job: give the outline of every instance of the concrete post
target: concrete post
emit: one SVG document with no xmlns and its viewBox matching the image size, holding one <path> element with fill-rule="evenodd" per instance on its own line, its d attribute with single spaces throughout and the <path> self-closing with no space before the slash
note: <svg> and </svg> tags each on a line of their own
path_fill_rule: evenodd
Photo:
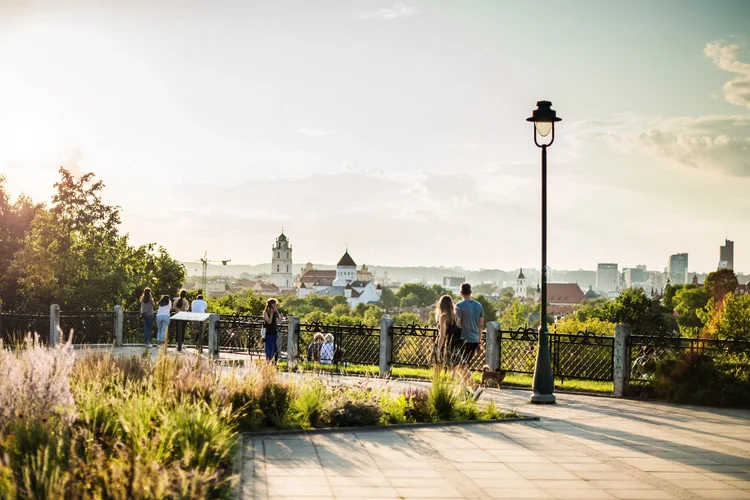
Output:
<svg viewBox="0 0 750 500">
<path fill-rule="evenodd" d="M 53 347 L 60 342 L 60 306 L 57 304 L 52 304 L 50 307 L 50 323 L 49 342 L 49 346 Z"/>
<path fill-rule="evenodd" d="M 380 332 L 380 343 L 379 366 L 379 374 L 381 378 L 385 378 L 390 377 L 391 373 L 392 357 L 392 352 L 393 334 L 392 336 L 393 318 L 384 317 L 381 319 Z"/>
<path fill-rule="evenodd" d="M 500 368 L 500 324 L 494 321 L 487 324 L 486 333 L 486 359 L 485 363 L 490 367 L 490 371 L 497 372 Z"/>
<path fill-rule="evenodd" d="M 627 390 L 630 372 L 630 352 L 628 339 L 630 334 L 629 325 L 617 324 L 615 330 L 615 334 L 613 356 L 613 371 L 614 397 L 622 397 Z"/>
<path fill-rule="evenodd" d="M 287 371 L 296 371 L 298 366 L 298 350 L 300 330 L 300 318 L 292 316 L 288 318 L 287 350 Z"/>
<path fill-rule="evenodd" d="M 116 305 L 114 308 L 114 326 L 115 342 L 115 346 L 120 347 L 123 345 L 123 307 L 120 305 Z"/>
<path fill-rule="evenodd" d="M 218 329 L 220 316 L 217 314 L 210 314 L 208 319 L 209 323 L 208 334 L 208 344 L 209 358 L 213 359 L 219 357 L 219 333 Z"/>
</svg>

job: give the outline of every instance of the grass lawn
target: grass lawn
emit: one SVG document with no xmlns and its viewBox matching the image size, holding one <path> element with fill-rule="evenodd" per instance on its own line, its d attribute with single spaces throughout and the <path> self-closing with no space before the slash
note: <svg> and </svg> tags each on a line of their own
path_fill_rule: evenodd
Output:
<svg viewBox="0 0 750 500">
<path fill-rule="evenodd" d="M 613 383 L 608 381 L 595 381 L 575 379 L 568 379 L 562 380 L 556 377 L 555 382 L 556 389 L 578 392 L 586 392 L 604 394 L 611 394 L 613 390 Z M 331 365 L 323 365 L 316 363 L 303 362 L 298 365 L 302 371 L 322 371 L 331 372 L 336 371 L 341 374 L 352 375 L 372 376 L 377 377 L 379 373 L 379 367 L 372 365 L 350 365 L 346 367 L 335 367 Z M 392 370 L 392 378 L 429 380 L 432 376 L 432 370 L 427 368 L 404 367 L 394 366 Z M 533 376 L 529 374 L 508 373 L 502 385 L 511 387 L 528 388 L 532 387 Z M 481 381 L 481 372 L 474 372 L 473 376 L 477 382 Z M 281 362 L 278 366 L 285 367 L 285 363 Z"/>
</svg>

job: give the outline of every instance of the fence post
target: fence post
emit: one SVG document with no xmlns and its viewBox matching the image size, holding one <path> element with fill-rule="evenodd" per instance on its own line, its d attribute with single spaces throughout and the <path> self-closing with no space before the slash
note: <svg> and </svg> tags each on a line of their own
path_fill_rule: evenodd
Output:
<svg viewBox="0 0 750 500">
<path fill-rule="evenodd" d="M 116 305 L 114 308 L 114 323 L 115 345 L 120 348 L 123 344 L 123 307 L 120 305 Z"/>
<path fill-rule="evenodd" d="M 50 347 L 54 347 L 59 341 L 60 323 L 60 306 L 57 304 L 52 304 L 50 307 L 50 321 L 49 344 Z"/>
<path fill-rule="evenodd" d="M 614 397 L 623 397 L 627 389 L 630 373 L 630 352 L 628 339 L 630 334 L 629 327 L 623 324 L 618 324 L 615 328 L 615 335 L 613 351 L 613 373 Z"/>
<path fill-rule="evenodd" d="M 500 326 L 498 322 L 492 321 L 487 324 L 486 333 L 486 359 L 485 363 L 489 366 L 491 372 L 497 372 L 500 368 L 500 356 L 499 345 Z"/>
<path fill-rule="evenodd" d="M 219 338 L 218 325 L 220 317 L 217 313 L 209 314 L 208 343 L 209 358 L 214 359 L 219 357 Z"/>
<path fill-rule="evenodd" d="M 385 378 L 391 376 L 392 352 L 392 345 L 393 339 L 392 335 L 393 319 L 386 317 L 381 318 L 380 331 L 380 343 L 379 366 L 379 374 L 381 378 Z"/>
<path fill-rule="evenodd" d="M 292 316 L 288 318 L 287 348 L 287 371 L 296 371 L 298 363 L 298 349 L 300 329 L 300 321 L 299 317 Z"/>
</svg>

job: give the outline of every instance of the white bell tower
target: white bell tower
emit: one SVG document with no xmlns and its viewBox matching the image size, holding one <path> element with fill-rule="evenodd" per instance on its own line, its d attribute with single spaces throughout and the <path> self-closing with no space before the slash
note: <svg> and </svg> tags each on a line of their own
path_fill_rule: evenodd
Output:
<svg viewBox="0 0 750 500">
<path fill-rule="evenodd" d="M 282 229 L 281 235 L 276 240 L 275 244 L 272 248 L 271 279 L 272 283 L 281 288 L 288 288 L 293 286 L 292 255 L 292 247 Z"/>
<path fill-rule="evenodd" d="M 515 284 L 514 289 L 514 297 L 523 299 L 526 298 L 527 289 L 526 291 L 526 279 L 521 268 Z"/>
</svg>

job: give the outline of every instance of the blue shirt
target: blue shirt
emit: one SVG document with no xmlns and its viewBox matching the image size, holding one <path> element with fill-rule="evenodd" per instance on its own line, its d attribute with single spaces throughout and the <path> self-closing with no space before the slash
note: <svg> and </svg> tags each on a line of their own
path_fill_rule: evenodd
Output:
<svg viewBox="0 0 750 500">
<path fill-rule="evenodd" d="M 483 318 L 483 309 L 480 303 L 472 299 L 459 301 L 456 305 L 455 312 L 457 317 L 461 325 L 462 331 L 462 339 L 468 343 L 477 343 L 480 341 L 479 318 Z"/>
</svg>

